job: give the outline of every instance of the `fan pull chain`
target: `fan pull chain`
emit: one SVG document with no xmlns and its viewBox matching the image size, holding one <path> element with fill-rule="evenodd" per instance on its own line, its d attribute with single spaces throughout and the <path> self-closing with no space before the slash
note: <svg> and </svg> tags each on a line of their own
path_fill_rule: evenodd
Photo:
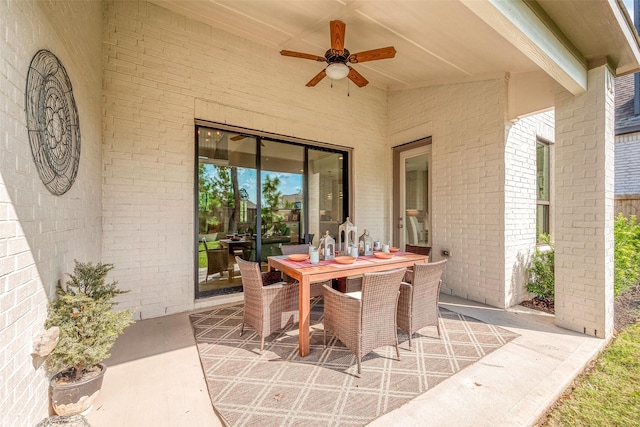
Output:
<svg viewBox="0 0 640 427">
<path fill-rule="evenodd" d="M 350 97 L 350 84 L 349 80 L 347 80 L 347 84 L 348 92 L 347 96 Z"/>
</svg>

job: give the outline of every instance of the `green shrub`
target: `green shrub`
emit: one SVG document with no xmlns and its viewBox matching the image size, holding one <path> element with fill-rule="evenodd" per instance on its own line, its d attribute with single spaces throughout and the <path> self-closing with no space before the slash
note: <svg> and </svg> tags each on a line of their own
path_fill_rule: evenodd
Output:
<svg viewBox="0 0 640 427">
<path fill-rule="evenodd" d="M 640 278 L 640 224 L 637 223 L 635 214 L 626 219 L 621 213 L 615 218 L 614 225 L 614 293 L 616 296 L 634 286 Z"/>
<path fill-rule="evenodd" d="M 109 351 L 117 338 L 132 321 L 130 310 L 113 311 L 114 297 L 125 292 L 116 287 L 118 282 L 104 283 L 108 272 L 113 268 L 113 264 L 91 263 L 82 263 L 75 261 L 74 271 L 64 286 L 59 281 L 56 288 L 57 298 L 49 303 L 47 319 L 45 323 L 46 328 L 56 326 L 61 329 L 58 343 L 46 359 L 47 370 L 52 373 L 67 371 L 73 379 L 80 379 L 84 371 L 109 357 Z"/>
<path fill-rule="evenodd" d="M 554 301 L 554 282 L 555 278 L 554 273 L 554 249 L 550 242 L 549 235 L 541 235 L 541 241 L 549 245 L 542 250 L 537 248 L 530 265 L 527 269 L 528 277 L 528 281 L 526 285 L 526 289 L 540 299 Z"/>
</svg>

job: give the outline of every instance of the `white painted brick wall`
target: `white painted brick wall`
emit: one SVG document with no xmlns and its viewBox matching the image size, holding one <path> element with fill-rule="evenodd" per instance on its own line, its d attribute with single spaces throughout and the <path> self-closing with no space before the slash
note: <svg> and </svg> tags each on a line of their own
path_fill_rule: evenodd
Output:
<svg viewBox="0 0 640 427">
<path fill-rule="evenodd" d="M 537 138 L 542 138 L 550 142 L 554 142 L 554 114 L 553 111 L 534 115 L 519 119 L 512 125 L 507 127 L 507 134 L 505 156 L 505 260 L 504 264 L 505 272 L 505 292 L 504 299 L 509 307 L 533 296 L 526 291 L 527 274 L 526 270 L 530 262 L 530 257 L 536 247 L 536 204 L 537 198 L 536 181 L 536 154 Z M 550 207 L 550 217 L 553 218 L 554 199 L 552 191 Z M 553 162 L 553 145 L 551 145 L 551 162 Z"/>
<path fill-rule="evenodd" d="M 535 245 L 535 216 L 536 198 L 535 185 L 536 135 L 548 138 L 553 128 L 553 113 L 544 113 L 522 119 L 510 126 L 506 122 L 507 83 L 501 79 L 399 92 L 390 94 L 389 141 L 392 146 L 432 135 L 432 212 L 433 242 L 432 259 L 439 260 L 442 249 L 449 249 L 452 254 L 443 277 L 443 291 L 466 298 L 500 307 L 507 307 L 521 301 L 526 295 L 524 288 L 526 263 L 530 252 Z"/>
<path fill-rule="evenodd" d="M 446 248 L 452 253 L 443 278 L 443 292 L 498 306 L 504 306 L 504 248 L 503 243 L 504 221 L 500 220 L 504 215 L 504 169 L 506 85 L 504 79 L 485 81 L 399 92 L 390 95 L 390 143 L 394 145 L 432 135 L 432 227 L 433 231 L 432 260 L 442 259 L 440 252 Z"/>
<path fill-rule="evenodd" d="M 144 2 L 107 2 L 105 16 L 104 65 L 104 221 L 103 257 L 117 264 L 114 273 L 122 287 L 132 291 L 124 296 L 123 307 L 136 307 L 138 318 L 148 318 L 194 308 L 194 259 L 195 243 L 193 190 L 194 186 L 194 119 L 201 119 L 356 148 L 353 164 L 355 211 L 350 215 L 359 228 L 372 230 L 373 236 L 389 236 L 391 155 L 384 142 L 388 108 L 386 92 L 372 87 L 360 89 L 344 80 L 330 85 L 328 78 L 312 89 L 304 86 L 319 70 L 317 63 L 282 57 L 277 52 Z"/>
<path fill-rule="evenodd" d="M 102 5 L 98 2 L 0 2 L 0 65 L 0 299 L 0 426 L 33 426 L 48 415 L 48 378 L 38 360 L 32 360 L 32 339 L 43 331 L 48 296 L 53 296 L 55 283 L 73 268 L 73 259 L 99 261 L 101 256 L 101 71 Z M 65 195 L 58 197 L 48 192 L 40 180 L 31 155 L 26 126 L 24 98 L 27 72 L 33 55 L 42 48 L 52 51 L 65 66 L 72 84 L 79 115 L 82 140 L 80 166 L 75 184 Z"/>
<path fill-rule="evenodd" d="M 556 323 L 562 327 L 600 337 L 609 337 L 613 329 L 613 204 L 614 182 L 614 86 L 612 73 L 604 66 L 588 71 L 588 90 L 585 94 L 574 97 L 564 92 L 556 93 L 556 212 L 555 216 L 556 258 L 556 298 L 555 303 Z"/>
</svg>

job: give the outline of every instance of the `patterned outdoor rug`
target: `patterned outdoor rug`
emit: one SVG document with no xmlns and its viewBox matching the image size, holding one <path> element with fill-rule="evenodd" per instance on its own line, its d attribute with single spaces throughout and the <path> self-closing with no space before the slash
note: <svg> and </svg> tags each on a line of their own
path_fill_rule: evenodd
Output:
<svg viewBox="0 0 640 427">
<path fill-rule="evenodd" d="M 302 358 L 298 355 L 297 323 L 265 339 L 265 351 L 260 355 L 260 339 L 251 328 L 246 328 L 243 337 L 239 336 L 243 312 L 243 304 L 190 315 L 203 368 L 214 407 L 230 426 L 361 426 L 409 401 L 518 336 L 504 329 L 440 308 L 441 338 L 437 338 L 436 327 L 428 327 L 413 336 L 413 351 L 408 350 L 408 336 L 398 329 L 401 360 L 397 362 L 395 350 L 392 346 L 379 348 L 363 358 L 362 375 L 358 379 L 355 356 L 339 342 L 332 338 L 325 349 L 322 343 L 322 297 L 312 302 L 311 323 L 311 351 L 309 356 Z"/>
</svg>

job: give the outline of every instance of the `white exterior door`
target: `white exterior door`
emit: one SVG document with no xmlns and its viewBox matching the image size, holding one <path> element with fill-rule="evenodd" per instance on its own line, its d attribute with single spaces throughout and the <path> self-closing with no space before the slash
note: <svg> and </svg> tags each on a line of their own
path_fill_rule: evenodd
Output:
<svg viewBox="0 0 640 427">
<path fill-rule="evenodd" d="M 431 222 L 430 209 L 431 179 L 430 175 L 431 151 L 431 145 L 428 145 L 400 153 L 399 176 L 400 180 L 399 211 L 398 226 L 401 230 L 399 234 L 400 239 L 399 244 L 402 249 L 406 244 L 426 246 L 431 246 Z"/>
</svg>

